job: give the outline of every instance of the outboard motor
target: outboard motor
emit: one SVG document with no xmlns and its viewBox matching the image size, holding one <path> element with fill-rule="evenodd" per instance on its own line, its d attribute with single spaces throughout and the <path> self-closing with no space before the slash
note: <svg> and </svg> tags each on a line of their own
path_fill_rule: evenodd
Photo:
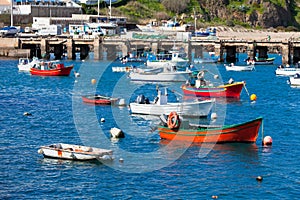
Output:
<svg viewBox="0 0 300 200">
<path fill-rule="evenodd" d="M 143 95 L 139 95 L 136 100 L 137 103 L 140 104 L 144 104 L 145 102 L 145 96 Z"/>
<path fill-rule="evenodd" d="M 146 97 L 144 103 L 146 104 L 150 104 L 150 100 L 147 98 Z"/>
<path fill-rule="evenodd" d="M 228 84 L 233 84 L 234 82 L 234 81 L 231 77 L 228 82 Z"/>
<path fill-rule="evenodd" d="M 162 114 L 161 116 L 160 114 L 160 119 L 163 126 L 167 126 L 167 120 L 168 116 L 164 114 Z"/>
</svg>

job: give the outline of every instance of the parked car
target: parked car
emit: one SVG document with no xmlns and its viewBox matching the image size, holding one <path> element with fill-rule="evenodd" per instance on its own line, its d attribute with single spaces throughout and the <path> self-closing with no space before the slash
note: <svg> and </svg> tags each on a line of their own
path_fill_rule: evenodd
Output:
<svg viewBox="0 0 300 200">
<path fill-rule="evenodd" d="M 0 34 L 2 37 L 7 36 L 14 36 L 20 31 L 15 27 L 11 26 L 7 26 L 0 29 Z"/>
</svg>

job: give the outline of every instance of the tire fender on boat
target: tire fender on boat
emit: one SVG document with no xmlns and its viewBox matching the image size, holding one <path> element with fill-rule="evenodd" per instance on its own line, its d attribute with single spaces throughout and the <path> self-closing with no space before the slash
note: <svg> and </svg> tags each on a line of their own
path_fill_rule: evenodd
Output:
<svg viewBox="0 0 300 200">
<path fill-rule="evenodd" d="M 178 114 L 175 112 L 171 112 L 168 117 L 168 121 L 167 122 L 168 128 L 172 129 L 176 129 L 179 128 L 180 124 L 180 122 Z"/>
</svg>

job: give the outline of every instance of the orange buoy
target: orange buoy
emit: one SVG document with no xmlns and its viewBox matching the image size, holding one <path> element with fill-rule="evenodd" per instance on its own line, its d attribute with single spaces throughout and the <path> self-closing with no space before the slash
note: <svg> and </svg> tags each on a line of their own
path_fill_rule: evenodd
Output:
<svg viewBox="0 0 300 200">
<path fill-rule="evenodd" d="M 265 138 L 264 136 L 263 143 L 265 145 L 272 145 L 272 138 L 270 136 L 266 136 Z"/>
<path fill-rule="evenodd" d="M 94 79 L 92 79 L 91 82 L 92 84 L 96 84 L 96 80 Z"/>
</svg>

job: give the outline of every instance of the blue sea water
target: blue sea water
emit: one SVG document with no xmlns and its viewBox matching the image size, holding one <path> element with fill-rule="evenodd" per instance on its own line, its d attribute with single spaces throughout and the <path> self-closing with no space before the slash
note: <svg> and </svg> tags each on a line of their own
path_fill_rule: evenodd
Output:
<svg viewBox="0 0 300 200">
<path fill-rule="evenodd" d="M 125 73 L 112 73 L 111 65 L 123 65 L 119 63 L 99 62 L 90 60 L 82 61 L 65 61 L 65 65 L 74 64 L 74 68 L 82 75 L 76 79 L 72 73 L 69 77 L 39 77 L 17 71 L 17 60 L 0 60 L 0 67 L 0 105 L 0 160 L 0 199 L 169 199 L 211 199 L 214 195 L 221 199 L 298 199 L 300 195 L 300 163 L 298 159 L 300 154 L 299 142 L 300 138 L 299 129 L 300 119 L 299 88 L 291 88 L 287 83 L 287 77 L 276 77 L 274 72 L 280 61 L 280 56 L 276 56 L 275 65 L 257 66 L 254 72 L 226 72 L 222 63 L 216 66 L 224 81 L 232 78 L 237 81 L 245 80 L 248 91 L 257 95 L 257 101 L 251 104 L 247 92 L 243 90 L 240 101 L 226 103 L 225 123 L 229 124 L 243 122 L 260 116 L 264 117 L 263 134 L 272 136 L 274 144 L 270 147 L 261 146 L 262 130 L 256 144 L 236 144 L 194 145 L 187 147 L 181 144 L 168 144 L 160 139 L 155 127 L 159 120 L 155 118 L 130 115 L 127 107 L 95 106 L 82 104 L 81 95 L 96 91 L 102 94 L 125 98 L 127 103 L 134 100 L 141 92 L 150 98 L 154 98 L 156 85 L 130 82 Z M 44 158 L 36 152 L 40 146 L 60 142 L 86 145 L 113 149 L 115 158 L 114 162 L 102 164 L 98 162 L 79 162 Z M 125 131 L 125 139 L 111 140 L 108 131 L 114 127 L 118 127 Z M 180 92 L 180 83 L 167 85 Z M 171 101 L 175 101 L 178 96 L 170 92 Z M 258 182 L 256 176 L 262 176 L 264 181 Z M 33 116 L 24 116 L 23 112 L 30 112 Z M 90 79 L 97 79 L 97 84 L 93 85 Z M 102 117 L 106 122 L 99 122 Z M 121 157 L 125 162 L 118 162 Z"/>
</svg>

